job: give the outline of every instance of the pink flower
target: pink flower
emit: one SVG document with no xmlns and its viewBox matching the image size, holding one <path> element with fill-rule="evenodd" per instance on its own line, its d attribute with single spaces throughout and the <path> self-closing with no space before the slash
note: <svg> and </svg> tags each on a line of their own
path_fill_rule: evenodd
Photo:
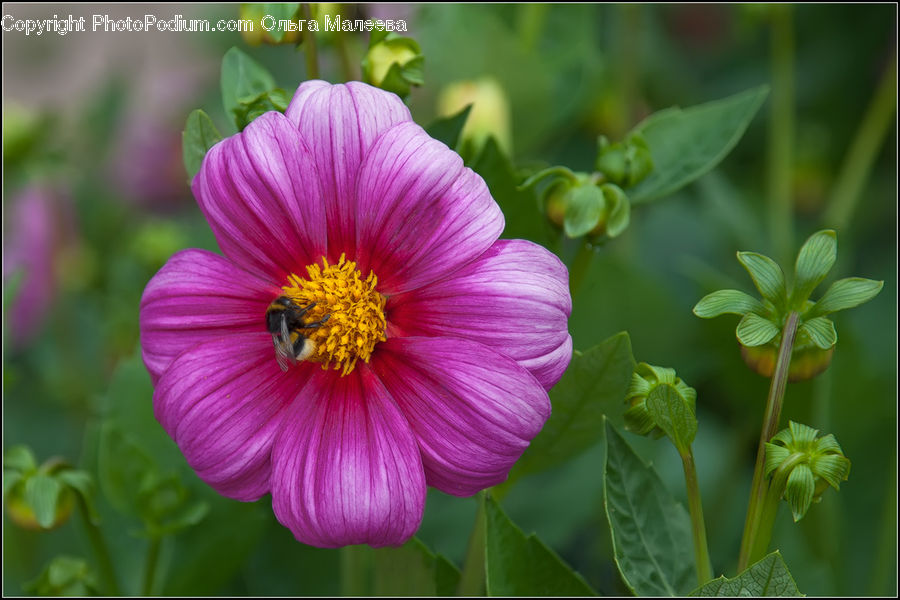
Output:
<svg viewBox="0 0 900 600">
<path fill-rule="evenodd" d="M 302 542 L 324 548 L 366 543 L 377 547 L 404 543 L 421 523 L 427 484 L 459 497 L 501 482 L 551 413 L 547 390 L 559 380 L 571 357 L 571 339 L 566 326 L 571 307 L 565 266 L 544 248 L 523 240 L 498 240 L 505 221 L 483 180 L 444 145 L 425 134 L 396 96 L 358 82 L 337 85 L 314 80 L 301 85 L 284 115 L 269 112 L 210 150 L 192 188 L 225 256 L 191 248 L 174 255 L 146 287 L 141 304 L 141 338 L 145 363 L 155 383 L 154 412 L 199 476 L 223 495 L 248 502 L 271 492 L 276 517 Z M 330 315 L 320 328 L 303 330 L 315 344 L 314 356 L 281 371 L 266 324 L 267 307 L 281 295 L 301 306 L 317 303 L 304 317 L 308 324 Z"/>
</svg>

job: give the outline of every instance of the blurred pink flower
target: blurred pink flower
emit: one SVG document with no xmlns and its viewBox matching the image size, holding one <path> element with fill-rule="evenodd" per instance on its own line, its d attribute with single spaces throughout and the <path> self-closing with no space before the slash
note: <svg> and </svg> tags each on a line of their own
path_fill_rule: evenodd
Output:
<svg viewBox="0 0 900 600">
<path fill-rule="evenodd" d="M 338 86 L 312 80 L 300 86 L 285 114 L 267 113 L 210 150 L 193 182 L 193 191 L 225 256 L 191 248 L 175 254 L 147 285 L 141 304 L 141 338 L 145 363 L 155 384 L 154 413 L 200 477 L 225 496 L 249 502 L 271 492 L 275 515 L 301 542 L 325 548 L 364 543 L 376 546 L 403 544 L 421 523 L 427 484 L 461 497 L 504 481 L 508 472 L 550 415 L 548 393 L 570 362 L 572 342 L 566 326 L 571 307 L 566 267 L 546 249 L 523 240 L 498 240 L 505 220 L 482 179 L 443 144 L 430 138 L 396 96 L 358 82 Z M 267 307 L 281 295 L 301 306 L 317 303 L 305 316 L 307 323 L 330 316 L 319 329 L 303 330 L 316 345 L 312 357 L 281 371 L 267 326 Z"/>
</svg>

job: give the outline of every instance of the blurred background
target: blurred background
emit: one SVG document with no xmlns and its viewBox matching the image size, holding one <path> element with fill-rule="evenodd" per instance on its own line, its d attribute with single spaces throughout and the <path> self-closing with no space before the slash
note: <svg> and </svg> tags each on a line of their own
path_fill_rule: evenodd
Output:
<svg viewBox="0 0 900 600">
<path fill-rule="evenodd" d="M 576 348 L 584 350 L 621 330 L 630 332 L 635 360 L 673 367 L 698 393 L 699 434 L 694 444 L 715 572 L 733 575 L 768 382 L 743 366 L 733 334 L 737 319 L 699 320 L 690 310 L 703 295 L 723 287 L 753 290 L 734 253 L 753 249 L 788 264 L 807 235 L 828 225 L 838 230 L 838 262 L 826 282 L 853 275 L 886 281 L 874 301 L 835 317 L 839 340 L 831 366 L 821 377 L 789 386 L 782 421 L 797 420 L 837 437 L 853 467 L 839 494 L 829 492 L 798 525 L 781 509 L 772 546 L 780 549 L 801 591 L 809 595 L 894 595 L 897 591 L 897 302 L 896 5 L 371 5 L 331 5 L 332 14 L 403 18 L 425 57 L 424 82 L 408 99 L 415 120 L 425 126 L 464 98 L 474 98 L 482 127 L 493 133 L 518 168 L 560 165 L 591 171 L 600 133 L 616 141 L 650 112 L 675 105 L 690 106 L 768 83 L 773 91 L 736 148 L 719 167 L 672 197 L 633 208 L 630 229 L 595 252 L 586 281 L 576 294 L 570 326 Z M 190 110 L 203 107 L 224 134 L 231 134 L 220 100 L 219 69 L 223 52 L 236 45 L 270 69 L 280 86 L 291 92 L 307 77 L 301 48 L 252 44 L 238 33 L 90 32 L 91 15 L 238 19 L 239 5 L 6 5 L 3 12 L 19 19 L 87 16 L 88 33 L 28 35 L 3 32 L 3 447 L 27 444 L 40 462 L 57 456 L 94 474 L 100 485 L 96 503 L 125 593 L 137 593 L 148 543 L 147 522 L 177 524 L 161 546 L 154 589 L 159 594 L 338 595 L 339 551 L 302 547 L 274 519 L 268 498 L 247 505 L 220 498 L 195 477 L 152 417 L 152 389 L 138 353 L 138 306 L 145 283 L 179 248 L 218 248 L 191 195 L 181 156 L 181 132 Z M 558 469 L 521 479 L 502 501 L 512 520 L 556 550 L 602 594 L 625 594 L 613 563 L 601 496 L 603 448 L 600 444 Z M 87 533 L 75 514 L 51 531 L 24 530 L 3 514 L 3 593 L 18 596 L 56 555 L 80 556 L 93 565 Z M 431 491 L 419 538 L 460 566 L 476 503 Z M 319 34 L 321 77 L 342 82 L 341 48 L 357 77 L 368 36 Z M 629 442 L 654 464 L 673 495 L 685 497 L 679 457 L 669 445 L 629 436 Z M 150 470 L 169 487 L 163 508 L 140 508 L 128 487 L 128 468 Z M 854 201 L 837 201 L 848 186 Z"/>
</svg>

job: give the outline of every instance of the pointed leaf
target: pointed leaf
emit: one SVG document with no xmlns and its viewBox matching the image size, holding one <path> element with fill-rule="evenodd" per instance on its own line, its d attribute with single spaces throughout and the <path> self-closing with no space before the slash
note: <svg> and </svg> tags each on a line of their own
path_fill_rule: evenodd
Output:
<svg viewBox="0 0 900 600">
<path fill-rule="evenodd" d="M 606 216 L 606 201 L 603 193 L 599 187 L 589 183 L 576 186 L 570 192 L 564 220 L 564 231 L 568 237 L 573 238 L 585 235 L 594 229 L 600 222 L 601 218 Z"/>
<path fill-rule="evenodd" d="M 755 313 L 748 313 L 742 318 L 737 327 L 736 331 L 736 335 L 741 344 L 747 347 L 753 347 L 762 345 L 767 343 L 777 336 L 779 332 L 779 328 L 773 323 L 767 319 Z"/>
<path fill-rule="evenodd" d="M 687 452 L 697 433 L 697 420 L 690 402 L 682 396 L 674 386 L 667 384 L 662 384 L 653 388 L 647 396 L 646 405 L 649 413 L 655 422 L 669 437 L 681 453 Z"/>
<path fill-rule="evenodd" d="M 685 109 L 671 108 L 653 114 L 637 126 L 630 135 L 640 134 L 651 151 L 653 169 L 649 176 L 634 187 L 629 189 L 629 196 L 634 204 L 653 200 L 669 195 L 711 170 L 730 152 L 740 139 L 768 93 L 768 87 L 762 86 L 725 98 Z"/>
<path fill-rule="evenodd" d="M 41 474 L 37 474 L 25 480 L 24 501 L 33 509 L 37 522 L 41 527 L 48 528 L 53 524 L 56 518 L 57 501 L 64 487 L 52 476 Z"/>
<path fill-rule="evenodd" d="M 197 109 L 189 115 L 182 136 L 183 163 L 191 181 L 201 167 L 203 159 L 210 148 L 223 138 L 209 117 L 204 111 Z"/>
<path fill-rule="evenodd" d="M 592 596 L 597 595 L 581 576 L 564 563 L 559 556 L 545 545 L 533 534 L 527 536 L 511 521 L 496 502 L 489 495 L 485 500 L 485 569 L 487 596 Z"/>
<path fill-rule="evenodd" d="M 842 279 L 834 282 L 818 302 L 807 312 L 806 317 L 809 318 L 828 314 L 860 305 L 874 298 L 881 290 L 884 282 L 855 277 Z"/>
<path fill-rule="evenodd" d="M 763 297 L 771 302 L 777 307 L 783 307 L 786 299 L 785 276 L 780 266 L 767 256 L 753 252 L 737 252 L 737 258 L 749 273 L 755 285 Z"/>
<path fill-rule="evenodd" d="M 690 517 L 685 508 L 673 499 L 654 470 L 640 459 L 611 424 L 606 422 L 607 452 L 604 481 L 604 505 L 612 533 L 615 559 L 623 580 L 636 595 L 665 596 L 680 596 L 696 585 Z"/>
<path fill-rule="evenodd" d="M 735 314 L 742 315 L 749 312 L 754 312 L 760 314 L 765 310 L 762 303 L 757 299 L 739 290 L 726 290 L 715 291 L 701 299 L 693 309 L 695 315 L 702 318 L 711 318 L 725 314 Z"/>
<path fill-rule="evenodd" d="M 472 108 L 471 103 L 456 114 L 451 116 L 440 118 L 431 123 L 426 129 L 429 136 L 442 142 L 452 149 L 457 147 L 461 134 Z"/>
<path fill-rule="evenodd" d="M 806 334 L 809 338 L 811 342 L 821 349 L 826 350 L 834 346 L 837 340 L 837 336 L 833 322 L 826 317 L 818 317 L 804 322 L 799 326 L 799 331 Z"/>
<path fill-rule="evenodd" d="M 801 308 L 813 290 L 828 274 L 835 262 L 837 250 L 836 233 L 832 230 L 823 230 L 812 235 L 804 244 L 798 254 L 795 267 L 794 289 L 792 295 L 792 302 L 795 308 Z"/>
<path fill-rule="evenodd" d="M 784 562 L 779 552 L 775 551 L 752 565 L 736 577 L 728 579 L 723 576 L 705 584 L 692 592 L 690 596 L 713 597 L 771 597 L 775 596 L 784 597 L 793 597 L 802 596 Z"/>
<path fill-rule="evenodd" d="M 573 356 L 571 363 L 560 381 L 549 393 L 553 409 L 552 414 L 538 436 L 533 440 L 511 472 L 509 483 L 523 475 L 538 472 L 557 465 L 585 450 L 602 439 L 603 415 L 621 415 L 625 408 L 623 401 L 635 367 L 629 335 L 622 331 L 581 354 Z"/>
<path fill-rule="evenodd" d="M 221 89 L 223 104 L 226 114 L 235 119 L 235 123 L 240 129 L 235 116 L 235 111 L 239 106 L 241 100 L 255 97 L 276 87 L 274 78 L 263 66 L 236 47 L 232 47 L 224 54 L 221 70 Z"/>
</svg>

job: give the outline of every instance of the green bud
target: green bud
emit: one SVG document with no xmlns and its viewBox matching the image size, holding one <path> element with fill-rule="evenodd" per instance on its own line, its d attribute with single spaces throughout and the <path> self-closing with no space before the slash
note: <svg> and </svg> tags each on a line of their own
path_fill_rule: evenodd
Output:
<svg viewBox="0 0 900 600">
<path fill-rule="evenodd" d="M 485 76 L 475 80 L 457 81 L 448 85 L 441 90 L 437 99 L 437 111 L 440 116 L 447 117 L 457 114 L 467 106 L 472 106 L 460 136 L 463 143 L 471 147 L 473 155 L 477 154 L 489 137 L 493 137 L 506 155 L 512 155 L 512 118 L 509 98 L 500 82 L 493 77 Z"/>
<path fill-rule="evenodd" d="M 368 83 L 394 93 L 403 98 L 409 95 L 412 86 L 421 86 L 424 82 L 423 72 L 424 58 L 417 42 L 411 38 L 400 36 L 395 33 L 372 32 L 368 51 L 362 62 L 363 79 Z"/>
<path fill-rule="evenodd" d="M 80 596 L 84 597 L 99 594 L 97 579 L 85 560 L 78 558 L 66 556 L 60 556 L 53 559 L 50 563 L 36 579 L 24 585 L 25 592 L 39 596 Z"/>
<path fill-rule="evenodd" d="M 642 136 L 635 134 L 630 136 L 623 141 L 610 144 L 603 135 L 598 140 L 598 155 L 595 163 L 597 171 L 601 172 L 607 180 L 618 185 L 626 188 L 634 186 L 649 175 L 653 168 L 652 156 L 648 147 Z"/>
<path fill-rule="evenodd" d="M 833 435 L 818 437 L 818 430 L 790 421 L 789 427 L 779 432 L 766 445 L 765 475 L 772 478 L 771 484 L 774 490 L 780 490 L 785 500 L 789 503 L 795 521 L 799 521 L 806 513 L 813 502 L 818 502 L 826 489 L 831 486 L 838 491 L 841 481 L 847 480 L 850 469 L 850 461 L 845 456 Z"/>
<path fill-rule="evenodd" d="M 252 30 L 242 30 L 241 35 L 250 46 L 257 46 L 263 43 L 271 45 L 288 44 L 299 44 L 302 40 L 302 32 L 298 27 L 296 31 L 285 31 L 277 26 L 278 21 L 283 20 L 297 21 L 300 3 L 246 3 L 240 5 L 240 18 L 244 20 L 250 20 L 254 23 Z M 266 30 L 271 27 L 271 31 Z"/>
<path fill-rule="evenodd" d="M 658 438 L 664 434 L 669 436 L 680 452 L 686 452 L 696 435 L 697 425 L 695 414 L 696 391 L 681 380 L 672 369 L 640 363 L 632 375 L 632 380 L 624 401 L 629 404 L 624 416 L 626 429 L 634 433 Z"/>
</svg>

